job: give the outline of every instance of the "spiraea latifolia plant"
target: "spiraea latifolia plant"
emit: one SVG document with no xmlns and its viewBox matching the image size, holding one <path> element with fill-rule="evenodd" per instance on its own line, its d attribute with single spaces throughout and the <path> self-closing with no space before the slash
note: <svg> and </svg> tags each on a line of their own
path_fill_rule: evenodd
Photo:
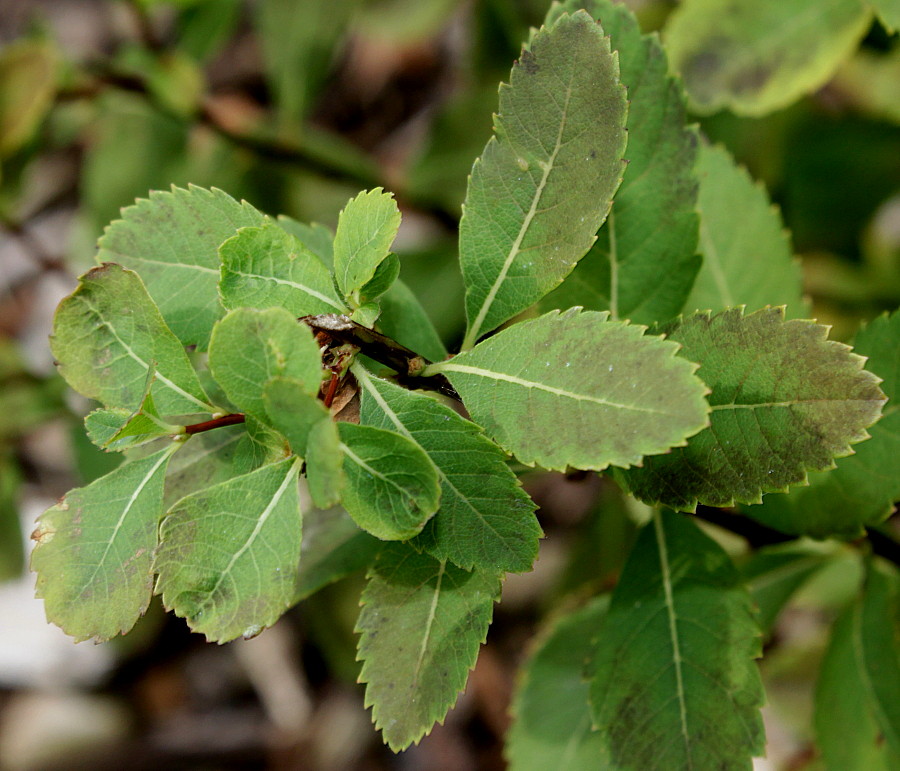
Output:
<svg viewBox="0 0 900 771">
<path fill-rule="evenodd" d="M 538 553 L 542 527 L 512 467 L 602 472 L 645 506 L 646 519 L 611 596 L 600 594 L 559 615 L 540 638 L 520 678 L 506 753 L 514 769 L 744 769 L 764 750 L 758 665 L 763 631 L 790 593 L 789 583 L 753 597 L 728 554 L 690 516 L 698 506 L 736 508 L 790 535 L 857 537 L 887 517 L 895 496 L 896 412 L 876 423 L 897 387 L 900 315 L 880 317 L 859 334 L 854 352 L 805 315 L 798 270 L 776 209 L 722 148 L 707 145 L 686 119 L 684 97 L 657 36 L 643 35 L 626 7 L 595 0 L 588 11 L 557 5 L 527 43 L 500 94 L 493 136 L 472 168 L 458 240 L 468 328 L 460 351 L 449 354 L 417 298 L 398 278 L 401 263 L 391 249 L 402 216 L 390 192 L 362 191 L 341 212 L 336 231 L 262 213 L 220 191 L 193 187 L 149 194 L 109 225 L 99 242 L 98 261 L 57 309 L 51 345 L 62 375 L 74 389 L 100 404 L 84 420 L 91 441 L 127 462 L 44 512 L 36 530 L 33 565 L 48 617 L 78 640 L 106 640 L 131 629 L 155 595 L 194 630 L 219 643 L 257 635 L 303 598 L 353 571 L 368 571 L 358 622 L 360 674 L 376 726 L 394 751 L 418 742 L 452 707 L 486 637 L 505 574 L 529 571 Z M 897 589 L 896 573 L 873 556 L 863 592 L 837 630 L 867 687 L 871 726 L 898 749 L 898 665 L 887 613 Z M 799 547 L 757 566 L 797 577 L 793 560 L 811 560 Z M 834 709 L 816 718 L 837 723 L 842 662 L 830 670 Z"/>
</svg>

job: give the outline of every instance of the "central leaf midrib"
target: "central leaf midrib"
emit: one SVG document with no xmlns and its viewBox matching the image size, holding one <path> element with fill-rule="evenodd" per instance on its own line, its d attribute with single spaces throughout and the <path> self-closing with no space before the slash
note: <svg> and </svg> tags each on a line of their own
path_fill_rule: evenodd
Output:
<svg viewBox="0 0 900 771">
<path fill-rule="evenodd" d="M 341 313 L 344 313 L 347 309 L 334 300 L 323 294 L 311 288 L 292 280 L 283 279 L 273 276 L 268 276 L 257 273 L 250 273 L 234 268 L 227 268 L 231 273 L 247 278 L 268 281 L 298 289 L 311 296 L 324 302 Z"/>
</svg>

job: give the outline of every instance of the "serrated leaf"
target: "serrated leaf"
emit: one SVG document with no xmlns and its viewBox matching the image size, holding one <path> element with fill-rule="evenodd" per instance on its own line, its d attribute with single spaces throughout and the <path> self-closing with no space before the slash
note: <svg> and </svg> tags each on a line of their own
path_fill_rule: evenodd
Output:
<svg viewBox="0 0 900 771">
<path fill-rule="evenodd" d="M 594 599 L 584 607 L 556 621 L 523 669 L 512 704 L 513 722 L 507 735 L 505 751 L 510 771 L 582 771 L 605 768 L 604 745 L 601 734 L 593 730 L 588 698 L 589 686 L 584 677 L 585 664 L 592 652 L 594 640 L 602 631 L 609 603 L 609 596 L 601 596 Z"/>
<path fill-rule="evenodd" d="M 751 756 L 763 754 L 764 732 L 759 710 L 765 698 L 754 659 L 761 655 L 760 633 L 753 615 L 751 600 L 727 554 L 683 515 L 662 511 L 641 532 L 618 583 L 593 655 L 590 694 L 595 727 L 602 734 L 611 767 L 621 771 L 662 771 L 677 768 L 751 769 Z"/>
<path fill-rule="evenodd" d="M 382 542 L 361 530 L 342 508 L 337 507 L 325 510 L 315 509 L 305 513 L 303 540 L 295 601 L 299 602 L 332 583 L 371 565 L 377 554 L 385 546 Z"/>
<path fill-rule="evenodd" d="M 852 606 L 835 621 L 827 651 L 822 663 L 816 687 L 814 723 L 816 734 L 816 743 L 827 771 L 890 771 L 898 767 L 900 759 L 884 741 L 873 715 L 857 660 L 854 644 L 853 610 Z"/>
<path fill-rule="evenodd" d="M 536 557 L 541 530 L 534 513 L 535 506 L 507 465 L 504 453 L 484 436 L 479 428 L 433 398 L 395 386 L 355 367 L 354 372 L 364 392 L 361 404 L 361 423 L 400 432 L 422 448 L 437 468 L 441 489 L 441 507 L 412 544 L 439 559 L 448 559 L 464 569 L 477 568 L 499 572 L 523 572 L 530 569 Z"/>
<path fill-rule="evenodd" d="M 85 427 L 92 442 L 102 449 L 120 451 L 145 444 L 169 435 L 176 434 L 183 430 L 181 426 L 167 423 L 161 420 L 155 408 L 151 394 L 147 393 L 138 410 L 133 412 L 128 410 L 99 408 L 85 416 Z"/>
<path fill-rule="evenodd" d="M 37 542 L 31 556 L 31 567 L 37 574 L 36 595 L 43 599 L 47 618 L 79 641 L 91 638 L 102 641 L 129 630 L 146 610 L 151 599 L 153 579 L 151 564 L 156 545 L 159 520 L 163 513 L 163 484 L 167 462 L 179 445 L 172 444 L 165 450 L 121 466 L 87 486 L 70 491 L 63 500 L 42 514 L 33 537 Z"/>
<path fill-rule="evenodd" d="M 739 308 L 713 315 L 700 313 L 662 325 L 657 330 L 683 346 L 679 356 L 701 364 L 697 374 L 713 390 L 708 398 L 712 409 L 710 427 L 690 438 L 686 445 L 666 455 L 646 458 L 642 467 L 616 472 L 618 478 L 639 499 L 692 512 L 698 503 L 714 506 L 759 502 L 763 492 L 783 491 L 790 485 L 805 482 L 807 471 L 830 468 L 833 458 L 851 453 L 850 445 L 869 437 L 865 429 L 878 419 L 884 400 L 876 376 L 862 369 L 864 359 L 850 352 L 849 346 L 826 340 L 827 328 L 805 320 L 784 321 L 782 308 L 767 309 L 745 316 Z"/>
<path fill-rule="evenodd" d="M 559 284 L 590 247 L 622 178 L 624 166 L 626 98 L 618 77 L 618 65 L 601 28 L 584 12 L 560 17 L 553 26 L 540 29 L 512 69 L 509 86 L 501 86 L 499 114 L 494 119 L 494 135 L 473 167 L 460 227 L 460 261 L 466 287 L 467 332 L 463 348 L 469 348 L 483 335 L 526 308 Z"/>
<path fill-rule="evenodd" d="M 349 201 L 340 214 L 334 242 L 334 272 L 338 287 L 346 298 L 358 297 L 359 290 L 373 279 L 380 264 L 387 258 L 400 224 L 401 215 L 391 193 L 385 193 L 381 187 L 370 191 L 364 191 Z"/>
<path fill-rule="evenodd" d="M 0 157 L 8 157 L 28 142 L 53 105 L 53 100 L 56 93 L 59 58 L 56 48 L 47 41 L 35 40 L 20 40 L 4 47 L 0 56 Z"/>
<path fill-rule="evenodd" d="M 321 401 L 309 393 L 309 388 L 302 382 L 293 378 L 275 377 L 264 383 L 262 395 L 269 422 L 287 438 L 294 453 L 303 458 L 307 457 L 307 445 L 311 430 L 320 421 L 331 421 L 330 413 Z"/>
<path fill-rule="evenodd" d="M 883 379 L 880 387 L 889 399 L 881 418 L 869 431 L 871 438 L 853 449 L 855 454 L 836 460 L 836 468 L 824 474 L 810 474 L 809 486 L 793 489 L 789 495 L 768 495 L 761 506 L 746 507 L 746 515 L 784 532 L 822 537 L 834 536 L 853 537 L 861 536 L 863 527 L 879 524 L 892 512 L 894 501 L 900 498 L 900 345 L 900 311 L 876 319 L 856 336 L 854 349 L 857 354 L 867 357 L 866 368 Z"/>
<path fill-rule="evenodd" d="M 239 203 L 219 189 L 208 190 L 190 185 L 186 190 L 172 186 L 171 192 L 152 191 L 147 199 L 139 199 L 135 205 L 122 210 L 122 218 L 110 223 L 99 242 L 98 261 L 116 262 L 139 272 L 167 324 L 184 345 L 197 345 L 200 350 L 206 349 L 214 322 L 223 314 L 218 294 L 219 266 L 218 247 L 241 227 L 260 225 L 267 220 L 264 215 L 245 202 Z"/>
<path fill-rule="evenodd" d="M 321 509 L 326 509 L 340 503 L 346 482 L 344 472 L 344 456 L 337 424 L 330 419 L 316 422 L 310 430 L 307 441 L 306 474 L 311 497 L 316 506 Z"/>
<path fill-rule="evenodd" d="M 245 228 L 221 245 L 219 252 L 221 259 L 221 279 L 219 288 L 225 308 L 251 307 L 256 308 L 280 307 L 289 310 L 295 317 L 324 313 L 346 313 L 347 309 L 337 296 L 330 273 L 317 257 L 297 239 L 277 225 L 270 224 L 262 227 Z"/>
<path fill-rule="evenodd" d="M 900 755 L 900 622 L 900 579 L 895 568 L 887 564 L 882 565 L 873 561 L 868 566 L 863 593 L 853 608 L 853 644 L 864 687 L 876 722 L 893 753 Z"/>
<path fill-rule="evenodd" d="M 106 406 L 135 410 L 144 398 L 145 383 L 151 369 L 156 373 L 151 392 L 159 412 L 165 416 L 214 411 L 181 344 L 166 324 L 137 274 L 118 265 L 108 263 L 92 269 L 82 276 L 78 288 L 61 302 L 55 314 L 51 348 L 61 373 L 72 388 Z"/>
<path fill-rule="evenodd" d="M 561 6 L 555 4 L 548 13 L 548 22 L 567 9 L 585 8 L 602 26 L 618 56 L 621 82 L 626 86 L 628 98 L 628 144 L 625 156 L 628 162 L 615 204 L 593 247 L 561 286 L 539 304 L 543 310 L 581 305 L 593 310 L 610 310 L 613 319 L 626 318 L 642 324 L 670 318 L 681 311 L 699 266 L 697 202 L 698 184 L 695 169 L 698 142 L 696 128 L 687 126 L 682 85 L 669 75 L 667 57 L 656 35 L 642 35 L 635 16 L 626 6 L 607 0 L 569 0 Z"/>
<path fill-rule="evenodd" d="M 317 393 L 322 379 L 321 354 L 309 327 L 300 323 L 289 311 L 279 308 L 258 309 L 238 307 L 216 323 L 210 340 L 209 367 L 214 377 L 230 401 L 243 411 L 265 421 L 269 420 L 263 397 L 263 387 L 271 378 L 282 376 L 296 380 L 310 396 Z"/>
<path fill-rule="evenodd" d="M 718 310 L 744 305 L 749 312 L 768 305 L 785 305 L 790 318 L 803 315 L 804 307 L 799 263 L 793 256 L 789 237 L 778 211 L 771 203 L 764 188 L 753 180 L 745 168 L 737 166 L 725 148 L 703 145 L 700 150 L 698 168 L 700 191 L 698 203 L 700 214 L 700 245 L 703 256 L 703 264 L 685 306 L 687 310 Z"/>
<path fill-rule="evenodd" d="M 872 12 L 857 0 L 796 0 L 786 3 L 775 0 L 684 0 L 668 19 L 665 40 L 674 70 L 680 72 L 696 112 L 711 113 L 725 107 L 740 115 L 761 116 L 788 105 L 825 84 L 839 65 L 856 47 L 868 28 Z"/>
<path fill-rule="evenodd" d="M 524 463 L 562 471 L 568 466 L 583 469 L 602 469 L 609 465 L 638 464 L 646 454 L 665 452 L 708 424 L 704 385 L 694 376 L 695 366 L 676 356 L 678 348 L 668 341 L 643 334 L 646 328 L 608 320 L 608 313 L 580 312 L 577 308 L 561 313 L 553 311 L 537 319 L 515 324 L 468 351 L 425 371 L 444 373 L 461 395 L 473 418 L 494 440 Z"/>
<path fill-rule="evenodd" d="M 342 495 L 343 505 L 359 526 L 382 540 L 405 540 L 419 533 L 427 521 L 438 509 L 441 492 L 436 468 L 422 448 L 406 436 L 388 430 L 341 422 L 338 427 L 343 455 L 343 468 L 345 483 Z"/>
<path fill-rule="evenodd" d="M 373 721 L 392 750 L 399 751 L 418 741 L 430 731 L 435 722 L 441 722 L 464 686 L 469 672 L 475 664 L 479 647 L 485 640 L 495 601 L 499 600 L 500 580 L 495 573 L 477 571 L 469 572 L 419 553 L 407 545 L 387 544 L 369 574 L 369 581 L 361 599 L 362 607 L 356 628 L 360 636 L 357 658 L 363 662 L 359 680 L 366 683 L 365 705 L 372 708 Z"/>
<path fill-rule="evenodd" d="M 378 325 L 380 331 L 392 339 L 433 361 L 439 361 L 446 357 L 447 351 L 432 322 L 419 299 L 402 280 L 397 280 L 379 300 L 382 310 Z"/>
<path fill-rule="evenodd" d="M 275 623 L 293 602 L 301 544 L 301 514 L 297 489 L 298 459 L 289 458 L 185 497 L 171 508 L 161 526 L 160 543 L 154 566 L 159 575 L 156 588 L 167 608 L 186 619 L 192 630 L 205 634 L 208 640 L 222 643 L 241 636 L 251 637 Z"/>
</svg>

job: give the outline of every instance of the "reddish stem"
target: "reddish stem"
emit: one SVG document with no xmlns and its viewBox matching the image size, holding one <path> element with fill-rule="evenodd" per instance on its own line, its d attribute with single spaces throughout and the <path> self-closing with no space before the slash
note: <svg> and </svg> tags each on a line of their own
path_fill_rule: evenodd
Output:
<svg viewBox="0 0 900 771">
<path fill-rule="evenodd" d="M 245 415 L 241 413 L 233 413 L 195 424 L 189 425 L 184 427 L 184 434 L 191 435 L 207 431 L 213 429 L 245 422 Z"/>
<path fill-rule="evenodd" d="M 324 407 L 330 408 L 337 390 L 340 378 L 338 374 L 333 372 L 326 392 L 323 398 Z"/>
</svg>

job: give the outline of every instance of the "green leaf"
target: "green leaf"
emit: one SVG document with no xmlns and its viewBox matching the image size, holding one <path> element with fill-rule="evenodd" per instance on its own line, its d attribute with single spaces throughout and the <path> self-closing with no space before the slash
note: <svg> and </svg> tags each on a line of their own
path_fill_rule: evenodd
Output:
<svg viewBox="0 0 900 771">
<path fill-rule="evenodd" d="M 802 295 L 800 264 L 793 256 L 789 237 L 777 209 L 772 205 L 764 188 L 753 180 L 744 168 L 737 166 L 725 148 L 703 145 L 700 150 L 698 169 L 700 184 L 699 208 L 701 217 L 700 229 L 703 264 L 686 304 L 688 310 L 722 310 L 744 304 L 747 310 L 757 310 L 767 305 L 786 305 L 789 316 L 798 317 L 805 310 Z"/>
<path fill-rule="evenodd" d="M 231 402 L 241 410 L 265 421 L 270 420 L 263 397 L 263 387 L 272 377 L 283 376 L 296 380 L 308 394 L 313 395 L 318 392 L 322 377 L 321 354 L 309 327 L 301 323 L 288 311 L 280 308 L 257 309 L 239 308 L 230 312 L 216 323 L 210 340 L 209 367 L 215 379 Z"/>
<path fill-rule="evenodd" d="M 667 512 L 654 514 L 653 521 L 643 529 L 619 580 L 594 652 L 591 698 L 595 726 L 601 734 L 610 760 L 609 767 L 622 771 L 657 769 L 750 769 L 752 755 L 763 754 L 764 734 L 759 708 L 765 699 L 754 659 L 762 655 L 759 631 L 752 612 L 752 602 L 727 554 L 683 515 Z"/>
<path fill-rule="evenodd" d="M 866 693 L 877 724 L 893 753 L 900 755 L 900 622 L 900 579 L 895 568 L 887 564 L 882 565 L 874 561 L 869 564 L 862 596 L 853 609 L 853 644 Z"/>
<path fill-rule="evenodd" d="M 137 274 L 114 264 L 105 264 L 89 271 L 80 278 L 78 289 L 60 303 L 55 315 L 51 347 L 62 375 L 75 390 L 108 406 L 135 410 L 143 400 L 146 380 L 151 369 L 156 373 L 151 391 L 157 408 L 163 416 L 215 411 L 203 390 L 181 344 L 166 324 Z"/>
<path fill-rule="evenodd" d="M 180 445 L 171 443 L 165 450 L 121 466 L 86 487 L 70 491 L 63 500 L 43 513 L 33 536 L 37 542 L 31 557 L 31 569 L 38 573 L 36 593 L 44 602 L 47 618 L 79 641 L 91 638 L 102 641 L 129 630 L 149 606 L 153 586 L 151 563 L 156 546 L 159 521 L 163 513 L 163 484 L 167 462 Z"/>
<path fill-rule="evenodd" d="M 85 427 L 92 442 L 102 449 L 120 451 L 145 444 L 166 436 L 183 432 L 183 427 L 167 423 L 160 418 L 153 402 L 152 394 L 147 393 L 138 410 L 133 412 L 117 408 L 111 409 L 99 408 L 85 416 Z"/>
<path fill-rule="evenodd" d="M 400 224 L 401 215 L 391 193 L 385 193 L 381 187 L 370 191 L 364 191 L 349 201 L 340 214 L 334 242 L 334 269 L 337 285 L 345 297 L 358 297 L 360 289 L 373 279 L 380 264 L 387 258 Z"/>
<path fill-rule="evenodd" d="M 875 10 L 888 32 L 892 33 L 900 29 L 900 0 L 868 0 Z"/>
<path fill-rule="evenodd" d="M 783 321 L 783 309 L 775 308 L 744 316 L 739 308 L 712 315 L 705 312 L 671 322 L 656 329 L 683 346 L 680 355 L 701 365 L 697 373 L 712 390 L 708 398 L 712 409 L 710 427 L 690 438 L 686 446 L 663 456 L 646 458 L 642 467 L 616 472 L 618 478 L 636 497 L 648 503 L 659 503 L 692 512 L 698 503 L 714 506 L 732 506 L 735 502 L 758 503 L 763 492 L 784 491 L 790 485 L 806 482 L 806 471 L 829 468 L 834 457 L 850 454 L 850 444 L 867 439 L 866 427 L 878 419 L 884 400 L 877 377 L 861 369 L 865 359 L 850 352 L 849 346 L 826 340 L 827 328 L 809 321 Z"/>
<path fill-rule="evenodd" d="M 507 736 L 505 753 L 509 761 L 509 771 L 584 771 L 588 769 L 607 768 L 602 734 L 594 731 L 588 702 L 589 686 L 584 677 L 585 665 L 592 652 L 595 637 L 603 633 L 603 624 L 609 604 L 609 596 L 600 596 L 575 612 L 556 620 L 523 669 L 512 704 L 513 721 Z"/>
<path fill-rule="evenodd" d="M 406 436 L 387 430 L 343 422 L 338 425 L 343 456 L 343 468 L 346 482 L 342 498 L 343 505 L 360 527 L 383 540 L 405 540 L 419 533 L 427 521 L 438 509 L 441 491 L 436 468 L 422 448 Z"/>
<path fill-rule="evenodd" d="M 361 530 L 342 508 L 314 509 L 304 514 L 304 531 L 295 601 L 299 602 L 328 585 L 371 565 L 384 543 Z"/>
<path fill-rule="evenodd" d="M 670 318 L 680 312 L 701 262 L 697 255 L 698 223 L 696 208 L 698 185 L 695 169 L 698 142 L 696 128 L 686 126 L 684 95 L 680 83 L 669 75 L 667 57 L 656 35 L 642 35 L 635 17 L 627 7 L 608 0 L 569 0 L 562 6 L 554 5 L 548 13 L 548 22 L 564 10 L 584 7 L 600 22 L 619 58 L 620 78 L 628 90 L 628 123 L 627 168 L 613 208 L 592 249 L 559 288 L 540 303 L 543 310 L 581 305 L 593 310 L 610 310 L 613 319 L 626 318 L 642 324 Z"/>
<path fill-rule="evenodd" d="M 741 574 L 750 591 L 758 610 L 757 618 L 760 627 L 766 635 L 770 632 L 782 609 L 801 586 L 813 575 L 829 563 L 834 558 L 834 549 L 807 544 L 791 542 L 757 550 L 741 568 Z"/>
<path fill-rule="evenodd" d="M 23 537 L 19 514 L 19 497 L 22 480 L 22 474 L 17 463 L 11 453 L 0 453 L 0 582 L 18 578 L 23 574 L 24 556 Z"/>
<path fill-rule="evenodd" d="M 387 292 L 397 279 L 400 272 L 400 258 L 391 253 L 379 264 L 372 278 L 360 290 L 361 301 L 373 301 L 378 299 Z"/>
<path fill-rule="evenodd" d="M 379 300 L 382 311 L 378 324 L 379 330 L 392 339 L 433 361 L 439 361 L 447 357 L 447 351 L 431 320 L 418 298 L 403 281 L 397 280 Z"/>
<path fill-rule="evenodd" d="M 302 382 L 293 378 L 275 377 L 265 383 L 262 393 L 262 397 L 270 424 L 276 428 L 287 438 L 293 452 L 303 458 L 307 457 L 308 438 L 313 427 L 320 421 L 331 421 L 330 413 L 321 400 L 310 394 L 308 387 Z"/>
<path fill-rule="evenodd" d="M 187 495 L 223 482 L 231 478 L 237 473 L 235 467 L 235 457 L 246 435 L 246 429 L 244 425 L 229 426 L 191 436 L 169 464 L 165 482 L 164 506 L 167 510 L 177 501 Z"/>
<path fill-rule="evenodd" d="M 854 608 L 850 607 L 834 624 L 830 641 L 821 668 L 816 688 L 814 724 L 816 731 L 816 743 L 827 771 L 890 771 L 900 766 L 900 756 L 896 755 L 885 742 L 874 717 L 858 663 L 854 646 Z"/>
<path fill-rule="evenodd" d="M 206 350 L 214 322 L 222 315 L 217 286 L 219 275 L 218 246 L 242 227 L 262 224 L 267 218 L 247 203 L 239 203 L 220 190 L 189 186 L 187 190 L 173 187 L 171 192 L 152 191 L 147 199 L 138 200 L 135 205 L 122 210 L 122 218 L 108 225 L 99 243 L 98 261 L 115 262 L 139 272 L 167 324 L 184 345 L 197 345 L 200 350 Z"/>
<path fill-rule="evenodd" d="M 402 544 L 389 544 L 384 548 L 369 575 L 369 581 L 361 599 L 362 609 L 355 629 L 360 635 L 358 657 L 363 663 L 359 680 L 366 683 L 365 705 L 373 707 L 373 721 L 393 751 L 405 749 L 428 733 L 435 722 L 442 721 L 465 684 L 469 670 L 474 666 L 480 644 L 484 642 L 491 619 L 493 603 L 499 599 L 500 581 L 495 573 L 477 571 L 470 572 L 434 559 Z"/>
<path fill-rule="evenodd" d="M 297 487 L 300 460 L 289 458 L 185 497 L 172 507 L 162 524 L 155 568 L 159 575 L 156 588 L 167 608 L 186 618 L 192 630 L 205 634 L 208 640 L 222 643 L 240 636 L 251 637 L 275 623 L 293 602 L 301 544 L 301 515 Z"/>
<path fill-rule="evenodd" d="M 262 422 L 248 415 L 244 423 L 245 433 L 236 446 L 231 462 L 233 472 L 231 476 L 249 473 L 261 467 L 284 459 L 292 454 L 291 450 L 284 436 L 270 428 Z"/>
<path fill-rule="evenodd" d="M 301 242 L 277 225 L 271 224 L 261 227 L 246 228 L 222 244 L 219 250 L 222 263 L 220 289 L 223 303 L 228 308 L 246 307 L 263 308 L 279 307 L 287 309 L 295 317 L 324 313 L 345 313 L 347 310 L 336 294 L 330 272 Z"/>
<path fill-rule="evenodd" d="M 694 376 L 695 366 L 675 355 L 679 349 L 667 340 L 644 335 L 645 327 L 610 321 L 607 313 L 581 312 L 577 308 L 561 313 L 553 311 L 535 320 L 518 323 L 448 361 L 429 367 L 425 373 L 443 372 L 460 393 L 475 422 L 483 426 L 490 437 L 528 466 L 537 463 L 547 469 L 563 470 L 568 466 L 583 469 L 602 469 L 611 464 L 620 465 L 638 464 L 646 454 L 665 452 L 708 424 L 704 385 Z"/>
<path fill-rule="evenodd" d="M 426 395 L 409 391 L 370 375 L 360 367 L 353 369 L 364 392 L 361 404 L 360 423 L 395 431 L 407 437 L 424 450 L 436 467 L 441 487 L 440 508 L 413 544 L 438 559 L 448 559 L 464 569 L 478 568 L 498 572 L 522 572 L 529 571 L 537 555 L 541 529 L 534 514 L 535 506 L 506 464 L 505 454 L 484 436 L 479 427 L 460 417 L 455 411 Z"/>
<path fill-rule="evenodd" d="M 559 284 L 587 251 L 607 214 L 624 169 L 626 97 L 618 78 L 617 61 L 601 28 L 585 13 L 560 17 L 552 27 L 540 29 L 512 69 L 509 86 L 501 86 L 499 112 L 494 121 L 494 134 L 472 169 L 460 230 L 460 260 L 466 288 L 468 329 L 463 347 L 468 349 L 483 335 L 525 309 Z"/>
<path fill-rule="evenodd" d="M 760 116 L 784 107 L 825 84 L 843 60 L 854 50 L 869 27 L 872 13 L 858 0 L 797 0 L 787 3 L 776 0 L 686 0 L 669 16 L 665 37 L 673 68 L 681 74 L 696 111 L 709 114 L 725 107 L 740 115 Z"/>
<path fill-rule="evenodd" d="M 55 47 L 47 41 L 35 40 L 20 40 L 4 47 L 0 56 L 0 158 L 10 156 L 28 142 L 52 107 L 57 88 L 59 56 Z"/>
<path fill-rule="evenodd" d="M 330 419 L 320 421 L 314 424 L 309 432 L 307 443 L 306 464 L 306 472 L 311 498 L 318 508 L 325 509 L 334 506 L 341 501 L 343 490 L 346 482 L 344 472 L 344 456 L 337 424 Z"/>
<path fill-rule="evenodd" d="M 319 258 L 324 266 L 330 269 L 333 264 L 333 247 L 334 233 L 327 227 L 318 223 L 312 223 L 308 224 L 300 222 L 286 215 L 280 214 L 277 218 L 277 222 L 280 227 L 300 241 L 307 250 Z"/>
<path fill-rule="evenodd" d="M 853 455 L 836 460 L 836 468 L 824 474 L 810 474 L 808 487 L 795 488 L 789 495 L 771 495 L 764 498 L 763 506 L 746 507 L 746 515 L 784 532 L 822 537 L 834 536 L 859 537 L 864 527 L 878 524 L 891 514 L 894 501 L 900 498 L 900 355 L 900 311 L 889 316 L 882 315 L 857 334 L 854 351 L 867 358 L 867 369 L 882 378 L 881 388 L 890 400 L 884 409 L 881 419 L 868 430 L 872 438 L 856 447 Z"/>
</svg>

